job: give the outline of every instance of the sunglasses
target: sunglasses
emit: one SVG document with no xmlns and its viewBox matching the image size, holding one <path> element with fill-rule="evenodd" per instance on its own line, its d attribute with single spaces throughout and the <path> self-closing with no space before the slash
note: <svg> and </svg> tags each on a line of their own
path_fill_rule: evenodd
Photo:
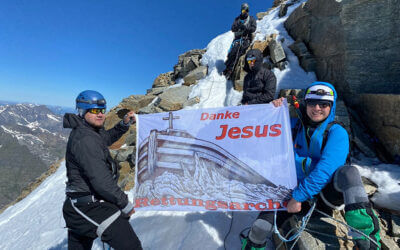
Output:
<svg viewBox="0 0 400 250">
<path fill-rule="evenodd" d="M 255 57 L 251 57 L 247 58 L 247 60 L 248 64 L 253 63 L 255 63 L 256 59 Z"/>
<path fill-rule="evenodd" d="M 309 101 L 305 103 L 308 105 L 306 106 L 315 107 L 317 106 L 315 105 L 319 105 L 320 108 L 324 109 L 331 106 L 330 103 L 324 102 L 317 102 L 319 101 L 315 102 L 311 101 L 311 102 Z"/>
<path fill-rule="evenodd" d="M 97 114 L 101 113 L 104 114 L 106 113 L 106 109 L 104 108 L 91 108 L 93 109 L 89 109 L 88 112 L 92 114 Z"/>
</svg>

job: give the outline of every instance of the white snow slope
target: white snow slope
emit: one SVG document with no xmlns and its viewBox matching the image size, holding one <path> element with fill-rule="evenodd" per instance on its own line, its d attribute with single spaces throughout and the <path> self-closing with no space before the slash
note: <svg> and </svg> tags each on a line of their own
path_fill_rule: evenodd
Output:
<svg viewBox="0 0 400 250">
<path fill-rule="evenodd" d="M 239 233 L 253 222 L 258 213 L 253 212 L 203 212 L 167 212 L 148 211 L 135 213 L 130 222 L 141 241 L 144 249 L 158 250 L 195 249 L 203 250 L 224 249 L 240 249 Z M 67 249 L 67 232 L 62 214 L 62 205 L 65 198 L 65 188 L 66 174 L 65 163 L 62 164 L 59 169 L 23 200 L 5 210 L 0 216 L 0 249 Z M 192 91 L 191 96 L 199 96 L 202 101 L 193 108 L 214 107 L 236 105 L 240 100 L 242 94 L 232 89 L 232 83 L 227 81 L 217 73 L 223 69 L 223 64 L 233 38 L 232 32 L 228 32 L 217 37 L 211 41 L 201 63 L 209 65 L 209 75 L 200 81 Z M 283 45 L 289 59 L 289 64 L 286 70 L 281 71 L 274 69 L 278 82 L 278 88 L 303 88 L 315 79 L 315 75 L 311 73 L 305 73 L 298 65 L 297 59 L 287 46 L 293 42 L 283 27 L 284 18 L 278 18 L 276 9 L 258 23 L 256 39 L 260 39 L 267 34 L 274 33 L 279 33 L 278 39 L 285 38 Z M 369 162 L 365 160 L 357 164 L 362 174 L 370 178 L 379 185 L 378 194 L 373 200 L 380 206 L 396 209 L 400 208 L 400 171 L 397 165 L 379 165 L 375 162 Z M 97 238 L 92 249 L 103 249 L 102 243 Z M 301 2 L 289 8 L 287 17 Z M 133 192 L 128 192 L 129 198 L 133 199 Z"/>
</svg>

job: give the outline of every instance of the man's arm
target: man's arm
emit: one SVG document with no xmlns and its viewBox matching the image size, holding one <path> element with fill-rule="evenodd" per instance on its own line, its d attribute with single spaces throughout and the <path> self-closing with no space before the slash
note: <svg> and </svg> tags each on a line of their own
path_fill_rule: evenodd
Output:
<svg viewBox="0 0 400 250">
<path fill-rule="evenodd" d="M 240 18 L 238 17 L 236 17 L 231 27 L 231 31 L 234 32 L 242 31 L 244 27 L 244 25 L 240 22 Z"/>
<path fill-rule="evenodd" d="M 135 118 L 135 114 L 132 110 L 130 112 L 126 114 L 124 118 L 111 129 L 108 130 L 103 133 L 102 132 L 102 136 L 106 141 L 108 146 L 112 145 L 115 141 L 116 141 L 125 133 L 129 130 L 130 125 L 134 124 L 136 122 Z"/>
</svg>

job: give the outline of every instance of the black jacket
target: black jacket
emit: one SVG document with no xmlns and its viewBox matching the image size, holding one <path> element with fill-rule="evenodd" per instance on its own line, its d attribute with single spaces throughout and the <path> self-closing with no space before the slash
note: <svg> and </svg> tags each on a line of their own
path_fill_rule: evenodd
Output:
<svg viewBox="0 0 400 250">
<path fill-rule="evenodd" d="M 246 55 L 245 60 L 246 58 L 244 70 L 249 73 L 245 76 L 243 86 L 243 95 L 241 103 L 255 104 L 268 103 L 274 99 L 276 88 L 276 78 L 273 72 L 268 69 L 263 63 L 263 57 L 261 51 L 257 49 L 251 49 Z M 256 62 L 251 70 L 246 59 L 250 57 L 256 57 Z"/>
<path fill-rule="evenodd" d="M 82 195 L 93 195 L 97 198 L 112 203 L 122 210 L 127 213 L 133 208 L 133 204 L 128 201 L 128 197 L 120 188 L 117 184 L 119 174 L 117 165 L 114 162 L 109 152 L 108 147 L 122 136 L 129 128 L 129 126 L 125 126 L 120 123 L 110 130 L 96 129 L 89 125 L 85 120 L 78 116 L 73 114 L 65 114 L 63 124 L 64 128 L 72 128 L 67 145 L 66 158 L 67 177 L 68 179 L 66 191 L 69 196 L 76 194 Z"/>
<path fill-rule="evenodd" d="M 256 31 L 257 23 L 256 25 L 256 21 L 252 16 L 246 15 L 248 16 L 238 15 L 240 16 L 236 17 L 232 25 L 231 29 L 235 34 L 235 40 L 242 38 L 245 39 L 250 39 L 251 41 L 251 35 Z"/>
</svg>

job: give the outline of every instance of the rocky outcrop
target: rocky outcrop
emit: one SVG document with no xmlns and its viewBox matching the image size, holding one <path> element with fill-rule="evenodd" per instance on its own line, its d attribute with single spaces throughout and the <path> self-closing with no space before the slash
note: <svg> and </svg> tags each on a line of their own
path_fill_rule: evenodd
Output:
<svg viewBox="0 0 400 250">
<path fill-rule="evenodd" d="M 155 79 L 153 83 L 152 88 L 163 87 L 169 86 L 175 84 L 175 83 L 172 79 L 174 74 L 173 71 L 172 71 L 165 73 L 161 74 Z"/>
<path fill-rule="evenodd" d="M 173 111 L 178 110 L 183 108 L 183 102 L 184 104 L 187 100 L 192 88 L 187 86 L 179 86 L 181 87 L 171 88 L 169 89 L 164 92 L 159 96 L 160 100 L 158 107 L 162 109 L 164 111 Z"/>
<path fill-rule="evenodd" d="M 187 74 L 184 78 L 184 85 L 189 86 L 197 83 L 197 81 L 203 78 L 207 75 L 208 71 L 208 67 L 206 66 L 199 66 Z"/>
<path fill-rule="evenodd" d="M 299 59 L 300 65 L 306 72 L 315 72 L 316 68 L 317 62 L 315 58 L 309 51 L 304 42 L 297 41 L 289 46 L 289 47 L 295 54 Z"/>
<path fill-rule="evenodd" d="M 391 160 L 400 160 L 400 95 L 380 94 L 361 94 L 359 100 L 359 111 L 362 115 L 364 121 L 373 133 L 378 137 L 380 142 L 390 154 L 394 158 Z"/>
<path fill-rule="evenodd" d="M 400 94 L 400 52 L 399 48 L 400 40 L 400 5 L 399 0 L 372 1 L 356 0 L 339 1 L 331 0 L 309 0 L 296 9 L 285 22 L 285 26 L 291 36 L 299 42 L 304 42 L 316 59 L 316 72 L 318 79 L 334 83 L 341 96 L 345 98 L 346 102 L 352 105 L 353 95 L 360 93 L 390 93 Z"/>
<path fill-rule="evenodd" d="M 206 51 L 205 49 L 201 50 L 202 49 L 194 49 L 196 50 L 191 50 L 179 56 L 179 58 L 178 62 L 174 67 L 173 80 L 175 80 L 179 78 L 184 78 L 188 73 L 201 65 L 200 61 L 203 55 Z"/>
</svg>

